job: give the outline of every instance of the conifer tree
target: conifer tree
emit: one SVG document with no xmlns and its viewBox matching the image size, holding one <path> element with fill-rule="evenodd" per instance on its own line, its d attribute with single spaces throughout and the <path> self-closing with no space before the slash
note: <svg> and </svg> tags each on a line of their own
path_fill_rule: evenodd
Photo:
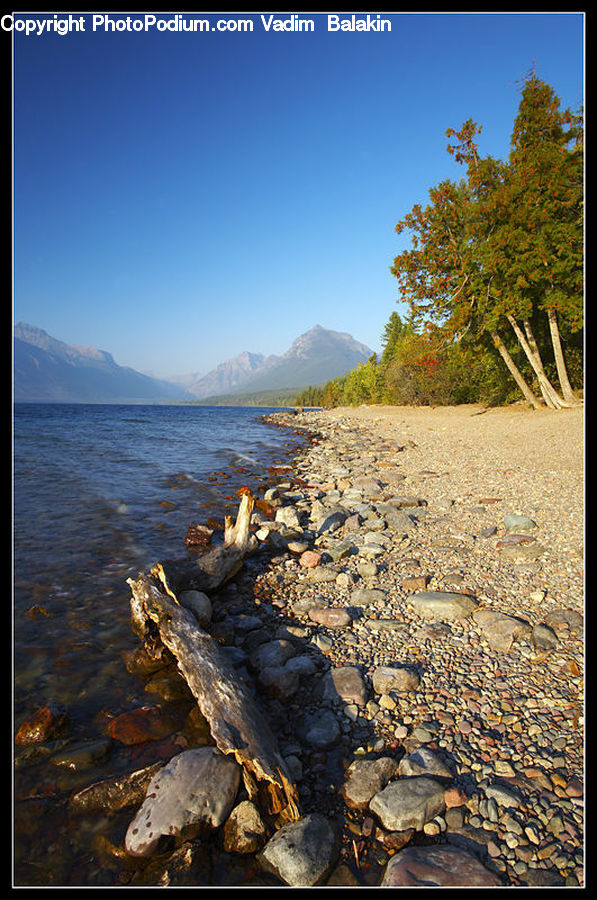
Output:
<svg viewBox="0 0 597 900">
<path fill-rule="evenodd" d="M 396 226 L 396 232 L 410 231 L 413 246 L 397 256 L 391 271 L 398 279 L 404 299 L 411 304 L 412 321 L 433 321 L 440 325 L 447 339 L 466 334 L 478 341 L 488 334 L 525 397 L 536 409 L 540 404 L 508 351 L 504 327 L 509 328 L 530 363 L 546 405 L 557 409 L 577 402 L 569 382 L 561 346 L 558 320 L 569 334 L 582 328 L 582 223 L 583 173 L 581 116 L 559 111 L 559 101 L 550 87 L 537 79 L 534 72 L 525 84 L 512 135 L 510 157 L 507 163 L 480 156 L 476 140 L 482 128 L 470 119 L 457 131 L 448 128 L 448 150 L 466 169 L 466 178 L 457 183 L 445 181 L 429 191 L 430 203 L 424 208 L 417 204 Z M 535 325 L 546 314 L 562 397 L 546 375 Z"/>
</svg>

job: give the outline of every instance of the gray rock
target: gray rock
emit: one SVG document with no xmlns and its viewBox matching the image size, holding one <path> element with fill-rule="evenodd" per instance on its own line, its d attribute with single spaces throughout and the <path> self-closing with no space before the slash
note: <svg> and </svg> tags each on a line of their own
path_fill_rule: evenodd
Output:
<svg viewBox="0 0 597 900">
<path fill-rule="evenodd" d="M 297 673 L 301 677 L 312 675 L 316 673 L 318 669 L 317 665 L 312 657 L 307 654 L 303 654 L 291 658 L 285 663 L 284 668 Z"/>
<path fill-rule="evenodd" d="M 407 756 L 401 759 L 399 765 L 399 774 L 402 776 L 411 776 L 428 775 L 447 778 L 452 778 L 453 774 L 446 764 L 442 756 L 426 747 L 422 747 L 416 749 Z"/>
<path fill-rule="evenodd" d="M 296 693 L 300 685 L 300 680 L 299 673 L 295 670 L 290 669 L 285 666 L 270 666 L 262 668 L 259 672 L 258 677 L 259 686 L 270 696 L 278 699 L 284 701 L 291 699 Z"/>
<path fill-rule="evenodd" d="M 383 757 L 373 760 L 356 760 L 348 767 L 345 780 L 341 793 L 347 805 L 355 809 L 366 809 L 371 799 L 383 789 L 391 779 L 396 777 L 400 768 L 396 760 L 389 757 Z"/>
<path fill-rule="evenodd" d="M 179 604 L 192 612 L 201 627 L 206 628 L 210 622 L 212 617 L 212 605 L 209 597 L 204 593 L 194 590 L 182 591 L 178 596 Z"/>
<path fill-rule="evenodd" d="M 372 798 L 369 807 L 372 812 L 378 816 L 384 828 L 393 831 L 402 831 L 411 828 L 421 831 L 425 824 L 438 815 L 442 814 L 445 808 L 444 786 L 431 778 L 421 776 L 402 779 L 392 782 Z"/>
<path fill-rule="evenodd" d="M 380 666 L 372 673 L 372 679 L 374 691 L 378 694 L 389 694 L 392 690 L 401 691 L 409 691 L 416 690 L 420 683 L 420 679 L 417 673 L 410 668 L 401 666 L 389 667 L 391 666 Z"/>
<path fill-rule="evenodd" d="M 507 514 L 503 519 L 506 530 L 510 532 L 515 531 L 530 531 L 537 527 L 535 521 L 526 516 L 518 514 Z"/>
<path fill-rule="evenodd" d="M 383 602 L 385 599 L 385 592 L 377 589 L 357 589 L 350 594 L 350 605 L 360 607 L 367 606 L 374 603 Z"/>
<path fill-rule="evenodd" d="M 558 638 L 554 631 L 547 625 L 540 623 L 533 627 L 531 638 L 534 645 L 537 649 L 554 649 L 559 643 Z"/>
<path fill-rule="evenodd" d="M 289 886 L 310 886 L 322 883 L 331 872 L 337 861 L 339 853 L 339 839 L 327 818 L 319 813 L 312 813 L 280 828 L 267 843 L 258 856 L 258 860 L 263 869 L 273 874 Z"/>
<path fill-rule="evenodd" d="M 293 642 L 286 640 L 279 639 L 262 643 L 256 650 L 251 661 L 252 664 L 258 671 L 267 667 L 283 666 L 286 661 L 296 654 L 296 650 Z"/>
<path fill-rule="evenodd" d="M 355 666 L 344 666 L 342 667 L 332 667 L 323 679 L 322 690 L 324 699 L 340 699 L 347 702 L 353 702 L 360 706 L 364 706 L 367 701 L 367 687 L 363 676 L 359 668 Z"/>
<path fill-rule="evenodd" d="M 306 744 L 317 749 L 329 749 L 337 743 L 340 737 L 340 727 L 337 718 L 331 710 L 323 709 L 305 717 L 302 724 L 301 734 L 302 738 Z"/>
<path fill-rule="evenodd" d="M 389 619 L 385 618 L 375 619 L 368 618 L 363 621 L 364 627 L 373 632 L 398 632 L 408 630 L 408 623 L 404 621 L 396 619 Z"/>
<path fill-rule="evenodd" d="M 407 596 L 407 601 L 423 618 L 450 621 L 470 616 L 478 606 L 475 598 L 470 595 L 452 592 L 436 591 L 425 591 Z"/>
<path fill-rule="evenodd" d="M 192 827 L 198 831 L 203 828 L 216 828 L 223 824 L 232 809 L 240 781 L 241 768 L 232 756 L 223 754 L 214 747 L 201 747 L 186 751 L 176 756 L 152 778 L 147 789 L 146 798 L 128 828 L 125 838 L 125 850 L 132 856 L 143 857 L 150 856 L 157 848 L 162 835 L 180 835 L 183 830 Z"/>
<path fill-rule="evenodd" d="M 510 808 L 516 808 L 520 806 L 522 802 L 521 796 L 514 787 L 499 783 L 495 783 L 484 788 L 486 797 L 494 799 L 498 806 Z"/>
<path fill-rule="evenodd" d="M 342 527 L 348 515 L 348 511 L 341 507 L 334 507 L 325 513 L 316 523 L 316 530 L 318 534 L 322 534 L 335 531 Z"/>
<path fill-rule="evenodd" d="M 415 523 L 412 517 L 402 510 L 395 507 L 389 504 L 378 504 L 376 508 L 377 512 L 384 518 L 388 526 L 395 531 L 401 533 L 408 532 L 415 528 Z"/>
<path fill-rule="evenodd" d="M 281 523 L 290 529 L 295 529 L 300 528 L 300 521 L 299 516 L 296 510 L 292 505 L 279 508 L 276 512 L 275 521 Z"/>
<path fill-rule="evenodd" d="M 524 620 L 487 608 L 481 608 L 474 612 L 472 617 L 475 623 L 480 627 L 483 634 L 492 649 L 499 650 L 506 652 L 511 648 L 513 642 L 520 640 L 531 634 L 531 626 Z"/>
</svg>

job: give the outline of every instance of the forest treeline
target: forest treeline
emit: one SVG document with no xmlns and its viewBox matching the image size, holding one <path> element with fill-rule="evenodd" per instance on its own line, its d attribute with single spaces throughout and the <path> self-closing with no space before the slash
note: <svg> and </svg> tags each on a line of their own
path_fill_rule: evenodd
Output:
<svg viewBox="0 0 597 900">
<path fill-rule="evenodd" d="M 532 406 L 559 409 L 579 404 L 583 386 L 583 342 L 584 132 L 582 111 L 561 110 L 558 96 L 533 72 L 526 78 L 511 136 L 508 161 L 480 155 L 477 139 L 483 129 L 470 119 L 458 131 L 447 129 L 448 151 L 464 169 L 460 181 L 445 180 L 429 189 L 429 204 L 417 205 L 396 224 L 396 233 L 408 236 L 411 246 L 397 255 L 391 268 L 408 313 L 402 317 L 393 311 L 382 335 L 382 352 L 343 376 L 319 387 L 309 387 L 296 398 L 296 405 L 334 406 L 379 403 L 402 405 L 441 405 L 479 402 L 488 405 L 505 404 L 524 397 Z"/>
</svg>

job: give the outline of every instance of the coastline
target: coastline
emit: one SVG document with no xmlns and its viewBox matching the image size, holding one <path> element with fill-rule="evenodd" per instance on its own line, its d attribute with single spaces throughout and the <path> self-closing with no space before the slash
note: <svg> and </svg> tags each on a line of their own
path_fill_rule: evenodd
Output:
<svg viewBox="0 0 597 900">
<path fill-rule="evenodd" d="M 354 722 L 374 730 L 359 752 L 415 754 L 430 750 L 449 762 L 457 791 L 447 808 L 414 836 L 468 849 L 507 885 L 583 884 L 583 410 L 534 412 L 521 406 L 496 409 L 469 406 L 437 409 L 367 407 L 275 414 L 270 420 L 317 434 L 316 445 L 298 458 L 295 475 L 307 488 L 294 501 L 308 530 L 322 510 L 337 508 L 363 478 L 376 481 L 359 512 L 360 524 L 316 536 L 311 548 L 321 555 L 320 564 L 306 574 L 294 561 L 279 564 L 273 603 L 311 632 L 310 638 L 328 660 L 331 673 L 357 668 L 367 689 L 359 702 L 349 695 L 340 698 L 339 708 Z M 362 879 L 345 883 L 383 883 L 383 868 L 394 856 L 391 837 L 370 808 L 345 831 L 344 860 L 350 858 L 348 834 L 356 835 Z M 431 591 L 470 595 L 480 611 L 460 618 L 422 615 L 409 599 Z M 375 532 L 364 539 L 365 525 L 378 529 L 379 499 L 392 501 L 414 523 L 401 534 L 384 527 L 377 534 L 390 539 L 375 547 Z M 420 676 L 416 686 L 380 694 L 375 685 L 376 671 L 387 666 L 415 666 Z M 529 528 L 520 517 L 514 532 L 503 524 L 507 515 L 529 518 Z M 338 625 L 338 608 L 350 612 L 350 625 Z M 432 761 L 418 771 L 433 774 Z"/>
<path fill-rule="evenodd" d="M 265 413 L 263 421 L 289 432 L 282 463 L 257 476 L 251 552 L 242 571 L 213 595 L 212 620 L 204 626 L 220 645 L 241 682 L 251 683 L 298 789 L 302 828 L 317 823 L 318 869 L 299 876 L 267 860 L 280 832 L 265 829 L 259 848 L 246 849 L 241 827 L 226 823 L 207 840 L 186 840 L 173 854 L 134 863 L 119 846 L 143 796 L 135 772 L 118 787 L 127 800 L 107 833 L 115 844 L 101 855 L 118 884 L 236 886 L 319 884 L 356 886 L 407 885 L 411 866 L 430 884 L 583 885 L 583 532 L 582 409 L 542 414 L 521 409 L 365 407 L 325 411 Z M 165 742 L 146 737 L 137 760 L 152 764 L 206 743 L 205 735 L 190 714 L 167 726 Z M 193 706 L 174 664 L 154 675 L 141 669 L 141 647 L 125 663 L 149 687 L 154 680 L 185 699 L 160 705 L 163 722 L 178 705 Z M 385 791 L 423 784 L 434 791 L 432 803 L 417 797 L 412 820 L 385 808 Z M 93 784 L 69 800 L 70 815 L 83 815 L 96 789 Z M 129 714 L 112 718 L 109 731 L 117 744 Z M 95 809 L 111 816 L 103 792 Z M 438 595 L 458 608 L 434 608 Z M 531 519 L 516 518 L 514 531 L 504 523 L 508 514 Z"/>
</svg>

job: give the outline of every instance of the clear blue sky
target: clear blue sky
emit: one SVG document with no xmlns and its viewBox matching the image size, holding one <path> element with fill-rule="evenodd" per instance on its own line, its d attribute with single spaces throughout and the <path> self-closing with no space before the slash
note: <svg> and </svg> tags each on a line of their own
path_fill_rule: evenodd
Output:
<svg viewBox="0 0 597 900">
<path fill-rule="evenodd" d="M 85 33 L 14 34 L 14 319 L 38 326 L 67 343 L 93 345 L 112 353 L 117 363 L 160 376 L 206 371 L 244 350 L 282 354 L 296 337 L 316 324 L 348 333 L 378 351 L 384 326 L 393 311 L 404 312 L 389 266 L 408 242 L 394 233 L 395 223 L 442 178 L 460 178 L 462 171 L 447 153 L 445 131 L 471 118 L 483 126 L 479 150 L 505 159 L 520 98 L 521 80 L 535 62 L 536 74 L 554 88 L 564 107 L 582 105 L 584 81 L 584 22 L 582 14 L 381 14 L 391 22 L 391 32 L 328 32 L 325 14 L 298 14 L 315 20 L 315 33 L 266 33 L 258 15 L 198 13 L 194 17 L 254 19 L 253 33 L 116 32 L 92 31 L 92 14 L 84 14 Z M 15 18 L 44 16 L 19 13 Z"/>
</svg>

